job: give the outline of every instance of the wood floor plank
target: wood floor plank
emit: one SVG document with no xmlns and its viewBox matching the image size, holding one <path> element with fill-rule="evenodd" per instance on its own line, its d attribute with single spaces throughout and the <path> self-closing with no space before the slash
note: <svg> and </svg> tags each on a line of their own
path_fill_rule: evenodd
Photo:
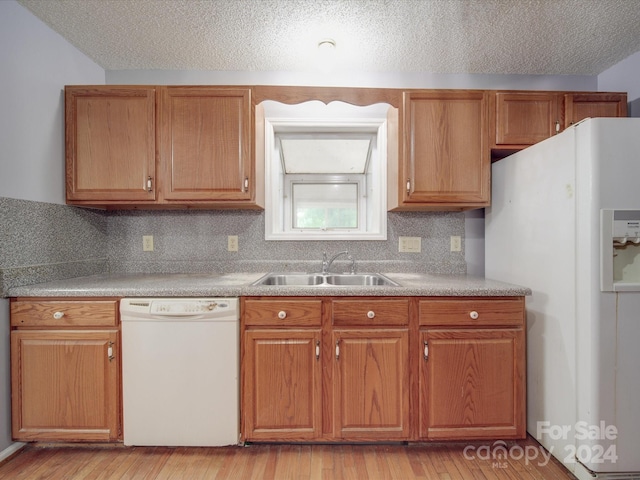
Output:
<svg viewBox="0 0 640 480">
<path fill-rule="evenodd" d="M 511 454 L 500 457 L 490 450 L 494 444 L 487 444 L 489 454 L 479 455 L 477 450 L 465 451 L 466 444 L 455 444 L 383 445 L 317 445 L 295 444 L 255 444 L 246 446 L 194 448 L 101 446 L 52 446 L 30 445 L 0 465 L 0 479 L 23 480 L 43 479 L 56 480 L 274 480 L 534 480 L 576 480 L 555 458 L 545 465 L 540 459 L 533 459 Z M 526 441 L 512 444 L 520 448 L 540 448 L 533 438 Z M 481 444 L 472 444 L 475 449 Z"/>
</svg>

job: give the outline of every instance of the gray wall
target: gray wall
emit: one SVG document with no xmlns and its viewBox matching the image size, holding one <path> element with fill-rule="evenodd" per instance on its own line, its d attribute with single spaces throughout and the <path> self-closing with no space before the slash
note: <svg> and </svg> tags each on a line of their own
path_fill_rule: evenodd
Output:
<svg viewBox="0 0 640 480">
<path fill-rule="evenodd" d="M 0 196 L 27 200 L 30 205 L 41 205 L 36 201 L 57 204 L 64 204 L 64 142 L 62 90 L 65 84 L 80 83 L 104 84 L 106 72 L 13 0 L 1 0 L 0 8 L 0 142 Z M 11 445 L 10 420 L 9 328 L 8 300 L 0 297 L 0 454 Z M 16 260 L 11 251 L 18 248 L 26 263 L 33 264 L 51 252 L 55 263 L 59 257 L 55 251 L 40 251 L 41 244 L 22 237 L 15 238 L 14 218 L 8 219 L 9 211 L 8 204 L 4 201 L 0 206 L 3 215 L 0 228 L 0 283 L 6 276 L 5 267 Z M 56 215 L 61 212 L 57 209 L 45 224 L 52 228 L 37 231 L 29 230 L 32 234 L 50 238 L 70 234 L 56 228 Z M 70 209 L 60 205 L 58 209 Z"/>
</svg>

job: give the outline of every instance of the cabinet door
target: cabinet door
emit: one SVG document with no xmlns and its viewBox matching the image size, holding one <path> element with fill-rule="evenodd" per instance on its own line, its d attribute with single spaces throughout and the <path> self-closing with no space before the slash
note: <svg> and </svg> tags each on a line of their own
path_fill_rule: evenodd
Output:
<svg viewBox="0 0 640 480">
<path fill-rule="evenodd" d="M 66 87 L 65 103 L 66 107 L 66 190 L 68 203 L 98 202 L 151 201 L 155 200 L 155 88 L 113 87 Z"/>
<path fill-rule="evenodd" d="M 522 329 L 428 329 L 421 332 L 423 355 L 420 370 L 420 437 L 430 439 L 525 438 L 524 333 Z"/>
<path fill-rule="evenodd" d="M 12 384 L 12 431 L 14 440 L 27 441 L 113 441 L 119 437 L 119 361 L 115 354 L 118 349 L 118 331 L 54 331 L 26 331 L 16 330 L 11 332 Z"/>
<path fill-rule="evenodd" d="M 532 145 L 552 136 L 560 130 L 561 125 L 560 110 L 562 98 L 559 94 L 543 92 L 496 92 L 495 97 L 495 136 L 493 140 L 498 148 L 522 148 Z"/>
<path fill-rule="evenodd" d="M 334 384 L 334 437 L 338 439 L 353 440 L 400 440 L 409 438 L 409 383 L 408 360 L 408 333 L 406 329 L 373 329 L 369 330 L 339 330 L 333 332 L 333 341 L 335 349 L 333 386 Z"/>
<path fill-rule="evenodd" d="M 253 188 L 251 144 L 252 124 L 250 90 L 213 87 L 167 87 L 162 90 L 161 113 L 161 150 L 160 154 L 163 172 L 162 185 L 162 198 L 167 200 L 204 201 L 250 201 Z"/>
<path fill-rule="evenodd" d="M 488 104 L 486 93 L 481 91 L 436 91 L 405 92 L 403 104 L 403 164 L 399 182 L 402 200 L 399 210 L 432 206 L 436 208 L 463 208 L 480 207 L 488 204 L 490 193 L 490 153 L 486 138 Z"/>
<path fill-rule="evenodd" d="M 623 93 L 602 93 L 574 93 L 565 95 L 565 128 L 583 119 L 591 117 L 627 117 L 627 95 Z"/>
<path fill-rule="evenodd" d="M 243 436 L 245 440 L 310 440 L 320 437 L 322 423 L 322 370 L 320 352 L 320 329 L 312 330 L 249 330 L 244 333 L 243 384 Z"/>
</svg>

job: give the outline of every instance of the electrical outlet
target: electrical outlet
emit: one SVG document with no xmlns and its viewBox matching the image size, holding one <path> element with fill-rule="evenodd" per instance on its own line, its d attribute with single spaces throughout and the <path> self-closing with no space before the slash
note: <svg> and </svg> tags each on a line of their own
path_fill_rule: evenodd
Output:
<svg viewBox="0 0 640 480">
<path fill-rule="evenodd" d="M 421 252 L 421 237 L 405 237 L 401 236 L 399 239 L 399 252 L 413 253 L 417 253 Z"/>
<path fill-rule="evenodd" d="M 145 235 L 141 238 L 143 238 L 143 251 L 154 251 L 153 235 Z"/>
<path fill-rule="evenodd" d="M 237 252 L 239 247 L 238 238 L 239 237 L 235 235 L 231 235 L 229 236 L 228 237 L 228 251 L 231 252 Z"/>
<path fill-rule="evenodd" d="M 453 252 L 460 252 L 461 250 L 461 237 L 459 236 L 451 236 L 450 239 L 450 251 Z"/>
</svg>

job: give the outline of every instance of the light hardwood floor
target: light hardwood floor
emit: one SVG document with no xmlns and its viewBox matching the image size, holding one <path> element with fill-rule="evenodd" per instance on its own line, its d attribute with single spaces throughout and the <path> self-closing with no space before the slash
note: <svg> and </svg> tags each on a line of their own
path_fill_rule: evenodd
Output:
<svg viewBox="0 0 640 480">
<path fill-rule="evenodd" d="M 311 479 L 328 480 L 399 480 L 422 479 L 444 480 L 467 479 L 481 480 L 490 479 L 529 480 L 533 479 L 568 480 L 575 478 L 554 459 L 546 462 L 538 443 L 530 438 L 524 441 L 507 443 L 507 458 L 496 458 L 499 450 L 495 442 L 465 444 L 409 445 L 253 445 L 242 447 L 198 448 L 175 447 L 70 446 L 30 445 L 0 466 L 0 479 L 65 479 L 129 479 L 284 480 L 288 479 L 303 480 Z"/>
</svg>

